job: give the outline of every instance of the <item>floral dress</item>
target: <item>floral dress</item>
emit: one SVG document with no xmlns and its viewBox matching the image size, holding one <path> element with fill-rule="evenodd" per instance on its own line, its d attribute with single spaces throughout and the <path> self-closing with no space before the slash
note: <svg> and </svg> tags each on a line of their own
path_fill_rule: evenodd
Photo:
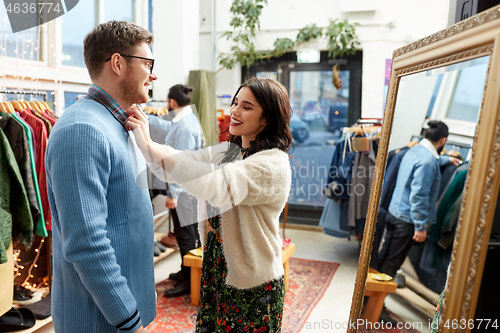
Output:
<svg viewBox="0 0 500 333">
<path fill-rule="evenodd" d="M 205 245 L 202 270 L 200 299 L 196 324 L 196 332 L 214 333 L 241 332 L 280 332 L 282 320 L 285 290 L 283 277 L 265 283 L 249 289 L 239 289 L 225 284 L 227 273 L 227 264 L 224 256 L 222 239 L 220 235 L 221 230 L 220 221 L 220 215 L 210 214 L 209 222 L 214 231 L 209 231 L 207 237 Z M 247 151 L 238 149 L 229 152 L 221 163 L 228 162 L 246 157 Z M 208 205 L 208 209 L 213 210 L 214 208 Z"/>
</svg>

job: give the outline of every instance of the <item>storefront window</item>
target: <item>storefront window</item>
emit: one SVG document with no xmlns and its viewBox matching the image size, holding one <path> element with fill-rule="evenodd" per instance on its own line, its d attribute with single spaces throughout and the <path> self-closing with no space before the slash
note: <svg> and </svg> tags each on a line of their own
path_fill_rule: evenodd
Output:
<svg viewBox="0 0 500 333">
<path fill-rule="evenodd" d="M 2 3 L 0 6 L 0 56 L 4 56 L 30 60 L 40 61 L 40 27 L 36 27 L 14 34 L 12 32 L 5 7 Z"/>
<path fill-rule="evenodd" d="M 80 98 L 86 95 L 84 94 L 86 93 L 68 92 L 64 92 L 65 108 L 64 108 L 65 110 L 71 106 Z"/>
<path fill-rule="evenodd" d="M 133 21 L 133 0 L 105 0 L 105 22 L 112 20 L 125 20 L 131 22 Z"/>
<path fill-rule="evenodd" d="M 289 203 L 322 206 L 325 202 L 325 197 L 322 193 L 322 189 L 326 186 L 326 182 L 331 161 L 335 149 L 334 145 L 342 136 L 341 128 L 348 126 L 349 88 L 350 71 L 340 71 L 340 77 L 342 81 L 342 89 L 336 89 L 333 84 L 332 71 L 291 71 L 290 76 L 290 84 L 289 93 L 293 114 L 290 120 L 290 127 L 294 143 L 291 152 L 292 157 L 292 190 L 289 197 Z"/>
<path fill-rule="evenodd" d="M 63 20 L 62 27 L 63 51 L 62 60 L 62 64 L 70 66 L 85 67 L 83 55 L 83 41 L 85 37 L 95 26 L 95 6 L 94 1 L 86 1 L 85 4 L 81 4 L 78 6 L 78 10 L 72 10 L 65 14 L 61 19 Z"/>
</svg>

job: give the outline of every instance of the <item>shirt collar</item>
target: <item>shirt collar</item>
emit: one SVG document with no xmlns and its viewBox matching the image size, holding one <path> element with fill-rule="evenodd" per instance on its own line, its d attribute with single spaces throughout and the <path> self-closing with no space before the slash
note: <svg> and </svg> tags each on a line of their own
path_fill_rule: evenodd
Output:
<svg viewBox="0 0 500 333">
<path fill-rule="evenodd" d="M 87 94 L 84 98 L 93 100 L 99 103 L 105 107 L 124 127 L 128 119 L 128 117 L 122 107 L 108 94 L 102 89 L 92 84 Z"/>
<path fill-rule="evenodd" d="M 436 159 L 438 159 L 440 158 L 439 154 L 438 154 L 436 149 L 432 143 L 427 139 L 423 139 L 420 143 L 420 145 L 421 145 L 430 151 Z"/>
<path fill-rule="evenodd" d="M 189 114 L 192 113 L 192 110 L 190 106 L 186 106 L 173 118 L 172 122 L 175 123 L 179 122 L 180 120 Z"/>
</svg>

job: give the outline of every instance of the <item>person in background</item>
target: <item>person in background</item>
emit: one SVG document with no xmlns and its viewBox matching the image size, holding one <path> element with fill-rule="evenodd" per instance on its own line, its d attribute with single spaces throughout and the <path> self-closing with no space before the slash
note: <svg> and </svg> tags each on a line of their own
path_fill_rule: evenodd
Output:
<svg viewBox="0 0 500 333">
<path fill-rule="evenodd" d="M 186 191 L 200 200 L 199 214 L 206 209 L 209 225 L 206 229 L 204 214 L 198 216 L 200 237 L 204 246 L 200 300 L 195 332 L 244 332 L 248 331 L 269 332 L 279 332 L 281 328 L 284 300 L 284 271 L 282 261 L 282 240 L 279 235 L 279 216 L 287 201 L 291 185 L 291 172 L 289 156 L 286 152 L 293 140 L 289 127 L 291 111 L 287 90 L 275 80 L 252 78 L 243 83 L 236 92 L 230 111 L 231 121 L 229 131 L 231 135 L 228 142 L 196 151 L 178 151 L 169 146 L 160 145 L 151 141 L 147 118 L 136 106 L 128 110 L 129 118 L 128 124 L 136 135 L 138 144 L 153 172 L 166 181 L 179 183 Z"/>
<path fill-rule="evenodd" d="M 173 289 L 167 289 L 164 294 L 167 297 L 174 297 L 189 294 L 190 290 L 190 268 L 183 265 L 182 258 L 191 250 L 197 248 L 198 235 L 197 226 L 197 200 L 179 185 L 169 182 L 165 206 L 171 210 L 174 228 L 174 233 L 180 250 L 181 260 L 181 270 L 176 273 L 170 274 L 169 278 L 177 282 Z M 177 84 L 170 88 L 167 96 L 168 110 L 174 112 L 175 116 L 172 120 L 165 138 L 164 143 L 178 150 L 196 150 L 200 149 L 202 144 L 201 127 L 197 117 L 190 106 L 191 100 L 189 94 L 194 89 L 185 85 Z"/>
<path fill-rule="evenodd" d="M 84 58 L 92 83 L 87 95 L 65 111 L 53 128 L 48 144 L 46 156 L 46 169 L 49 200 L 53 217 L 53 260 L 52 315 L 55 332 L 145 332 L 144 327 L 154 320 L 156 314 L 153 253 L 154 228 L 152 208 L 148 190 L 137 186 L 132 164 L 137 164 L 147 168 L 144 159 L 134 143 L 134 135 L 126 130 L 127 116 L 124 111 L 137 103 L 146 103 L 149 99 L 149 87 L 157 77 L 153 71 L 154 59 L 149 46 L 154 39 L 150 32 L 134 24 L 124 21 L 111 21 L 100 25 L 88 34 L 84 41 Z M 129 142 L 136 150 L 129 152 Z"/>
<path fill-rule="evenodd" d="M 425 137 L 419 144 L 409 149 L 402 158 L 398 173 L 395 187 L 386 217 L 385 227 L 386 231 L 384 242 L 382 248 L 379 252 L 379 271 L 392 276 L 399 287 L 404 287 L 404 277 L 398 271 L 401 267 L 414 242 L 425 242 L 427 235 L 427 228 L 435 222 L 437 197 L 441 179 L 440 166 L 450 163 L 457 165 L 461 162 L 458 158 L 440 155 L 446 143 L 449 133 L 447 125 L 440 121 L 429 121 Z M 380 319 L 386 322 L 396 323 L 389 315 L 385 307 L 381 313 Z"/>
<path fill-rule="evenodd" d="M 414 241 L 419 242 L 425 241 L 427 234 L 427 227 L 433 224 L 436 219 L 436 210 L 437 196 L 441 178 L 440 166 L 450 163 L 459 164 L 460 160 L 456 158 L 439 155 L 446 143 L 449 133 L 447 125 L 440 121 L 429 121 L 425 137 L 420 144 L 409 149 L 401 161 L 394 192 L 389 206 L 389 210 L 386 219 L 386 234 L 382 249 L 379 254 L 379 271 L 394 277 L 404 261 Z"/>
</svg>

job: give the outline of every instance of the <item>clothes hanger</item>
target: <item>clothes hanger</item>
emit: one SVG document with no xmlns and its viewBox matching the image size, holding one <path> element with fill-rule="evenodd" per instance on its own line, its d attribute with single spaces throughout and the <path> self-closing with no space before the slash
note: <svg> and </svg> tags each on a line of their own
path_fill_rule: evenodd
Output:
<svg viewBox="0 0 500 333">
<path fill-rule="evenodd" d="M 44 105 L 45 109 L 46 109 L 50 111 L 52 113 L 53 111 L 49 106 L 47 103 L 48 102 L 42 101 L 44 102 L 40 102 Z"/>
<path fill-rule="evenodd" d="M 1 104 L 2 104 L 5 110 L 6 110 L 10 113 L 12 113 L 12 110 L 10 106 L 11 106 L 10 103 L 6 102 L 2 102 Z"/>
<path fill-rule="evenodd" d="M 11 112 L 11 113 L 15 113 L 16 111 L 12 104 L 13 103 L 7 102 L 4 104 L 7 105 Z"/>
<path fill-rule="evenodd" d="M 5 106 L 3 102 L 1 102 L 0 105 L 0 112 L 2 112 L 3 114 L 10 113 L 8 114 L 12 113 L 10 111 L 10 109 L 9 109 Z"/>
<path fill-rule="evenodd" d="M 17 101 L 11 101 L 10 103 L 16 111 L 20 112 L 21 114 L 24 110 L 24 109 L 21 104 Z"/>
<path fill-rule="evenodd" d="M 34 101 L 34 103 L 38 105 L 40 109 L 40 110 L 45 111 L 46 111 L 51 114 L 52 114 L 52 110 L 49 108 L 48 104 L 44 101 Z"/>
<path fill-rule="evenodd" d="M 27 103 L 27 102 L 23 100 L 19 100 L 18 102 L 22 107 L 25 111 L 28 107 L 28 109 L 31 109 Z"/>
<path fill-rule="evenodd" d="M 29 104 L 31 107 L 31 109 L 35 109 L 34 110 L 40 113 L 42 113 L 42 111 L 39 105 L 35 102 L 29 102 Z"/>
</svg>

